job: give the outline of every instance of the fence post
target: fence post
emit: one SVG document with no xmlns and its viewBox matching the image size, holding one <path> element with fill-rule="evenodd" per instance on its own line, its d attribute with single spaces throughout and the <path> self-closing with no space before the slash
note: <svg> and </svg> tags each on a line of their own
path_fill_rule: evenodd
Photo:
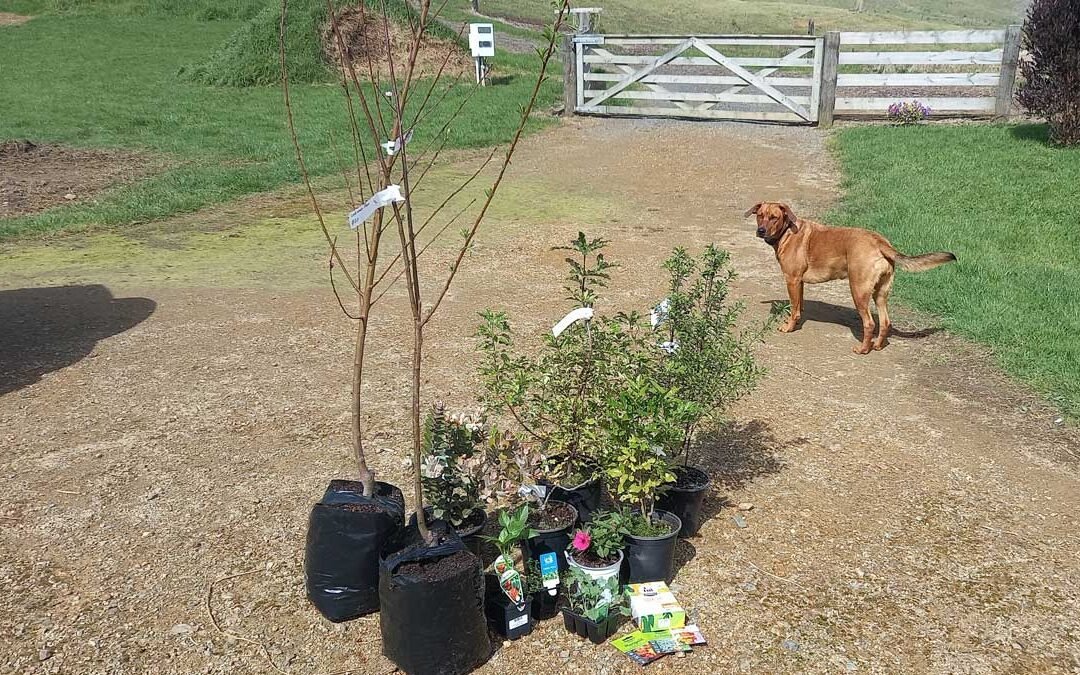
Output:
<svg viewBox="0 0 1080 675">
<path fill-rule="evenodd" d="M 563 34 L 562 52 L 564 76 L 564 116 L 575 115 L 577 98 L 576 52 L 573 34 Z"/>
<path fill-rule="evenodd" d="M 1021 25 L 1010 25 L 1006 29 L 1000 75 L 995 107 L 995 116 L 1008 118 L 1011 112 L 1021 44 Z"/>
<path fill-rule="evenodd" d="M 818 123 L 820 127 L 828 128 L 832 126 L 834 117 L 839 59 L 840 41 L 841 33 L 836 31 L 827 31 L 824 37 L 818 115 Z"/>
</svg>

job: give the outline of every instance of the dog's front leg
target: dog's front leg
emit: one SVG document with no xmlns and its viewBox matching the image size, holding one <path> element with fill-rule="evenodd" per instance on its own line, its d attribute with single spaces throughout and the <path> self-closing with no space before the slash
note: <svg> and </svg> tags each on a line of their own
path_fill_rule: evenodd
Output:
<svg viewBox="0 0 1080 675">
<path fill-rule="evenodd" d="M 788 333 L 796 330 L 799 321 L 801 317 L 803 298 L 803 289 L 804 285 L 801 276 L 799 277 L 786 277 L 786 283 L 791 307 L 789 316 L 787 321 L 778 328 L 780 332 Z"/>
</svg>

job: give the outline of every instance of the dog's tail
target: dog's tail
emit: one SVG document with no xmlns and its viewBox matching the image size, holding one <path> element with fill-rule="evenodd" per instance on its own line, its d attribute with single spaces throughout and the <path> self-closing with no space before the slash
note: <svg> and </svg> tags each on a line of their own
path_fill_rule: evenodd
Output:
<svg viewBox="0 0 1080 675">
<path fill-rule="evenodd" d="M 923 272 L 957 260 L 956 256 L 950 252 L 934 252 L 915 256 L 909 256 L 899 253 L 895 255 L 896 264 L 902 269 L 913 272 Z"/>
</svg>

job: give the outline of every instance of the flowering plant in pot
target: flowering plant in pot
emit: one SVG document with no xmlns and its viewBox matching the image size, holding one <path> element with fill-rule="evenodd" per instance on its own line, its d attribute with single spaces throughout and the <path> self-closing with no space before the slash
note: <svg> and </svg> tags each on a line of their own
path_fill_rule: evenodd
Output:
<svg viewBox="0 0 1080 675">
<path fill-rule="evenodd" d="M 565 627 L 567 631 L 588 639 L 595 644 L 601 644 L 615 633 L 618 627 L 620 618 L 629 614 L 626 597 L 619 589 L 618 578 L 596 579 L 585 574 L 582 570 L 574 568 L 569 571 L 566 594 L 568 605 L 562 609 Z"/>
<path fill-rule="evenodd" d="M 688 404 L 680 423 L 682 436 L 674 447 L 679 461 L 671 466 L 675 479 L 658 501 L 659 508 L 674 513 L 682 522 L 681 536 L 692 536 L 699 531 L 704 498 L 711 485 L 711 479 L 703 469 L 692 464 L 692 452 L 697 434 L 702 428 L 719 423 L 731 405 L 751 391 L 766 371 L 754 360 L 754 349 L 776 317 L 772 317 L 762 325 L 739 330 L 736 326 L 744 308 L 743 303 L 730 301 L 731 285 L 735 278 L 728 253 L 710 243 L 696 259 L 683 248 L 676 248 L 663 265 L 669 276 L 668 297 L 653 311 L 653 327 L 666 349 L 657 349 L 657 379 L 666 386 L 677 390 L 679 397 Z"/>
<path fill-rule="evenodd" d="M 523 504 L 515 511 L 502 510 L 499 515 L 500 529 L 496 537 L 484 537 L 498 548 L 499 554 L 491 566 L 492 572 L 487 575 L 485 607 L 489 622 L 497 632 L 510 639 L 517 639 L 531 632 L 532 624 L 531 609 L 533 598 L 527 591 L 527 579 L 517 567 L 513 555 L 516 545 L 522 540 L 536 534 L 528 526 L 529 504 Z"/>
<path fill-rule="evenodd" d="M 597 511 L 586 528 L 576 531 L 566 551 L 567 560 L 570 567 L 579 570 L 593 579 L 604 580 L 618 577 L 622 562 L 626 537 L 629 533 L 625 516 L 617 511 Z"/>
</svg>

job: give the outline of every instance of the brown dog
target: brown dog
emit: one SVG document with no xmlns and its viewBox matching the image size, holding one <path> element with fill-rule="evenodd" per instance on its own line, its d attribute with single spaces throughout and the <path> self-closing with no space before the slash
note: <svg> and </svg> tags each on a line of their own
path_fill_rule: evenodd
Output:
<svg viewBox="0 0 1080 675">
<path fill-rule="evenodd" d="M 772 246 L 785 278 L 791 305 L 791 313 L 786 323 L 778 329 L 783 333 L 795 330 L 801 317 L 803 298 L 803 285 L 848 278 L 855 306 L 862 320 L 863 330 L 862 343 L 852 348 L 855 353 L 866 354 L 872 349 L 881 350 L 886 346 L 890 327 L 887 304 L 897 265 L 906 270 L 917 272 L 929 270 L 957 259 L 953 253 L 937 252 L 916 256 L 907 256 L 900 253 L 881 235 L 865 229 L 831 227 L 815 222 L 797 218 L 788 205 L 772 202 L 757 203 L 745 214 L 757 216 L 757 235 Z M 879 315 L 877 335 L 874 340 L 874 322 L 870 312 L 870 299 L 875 301 Z"/>
</svg>

